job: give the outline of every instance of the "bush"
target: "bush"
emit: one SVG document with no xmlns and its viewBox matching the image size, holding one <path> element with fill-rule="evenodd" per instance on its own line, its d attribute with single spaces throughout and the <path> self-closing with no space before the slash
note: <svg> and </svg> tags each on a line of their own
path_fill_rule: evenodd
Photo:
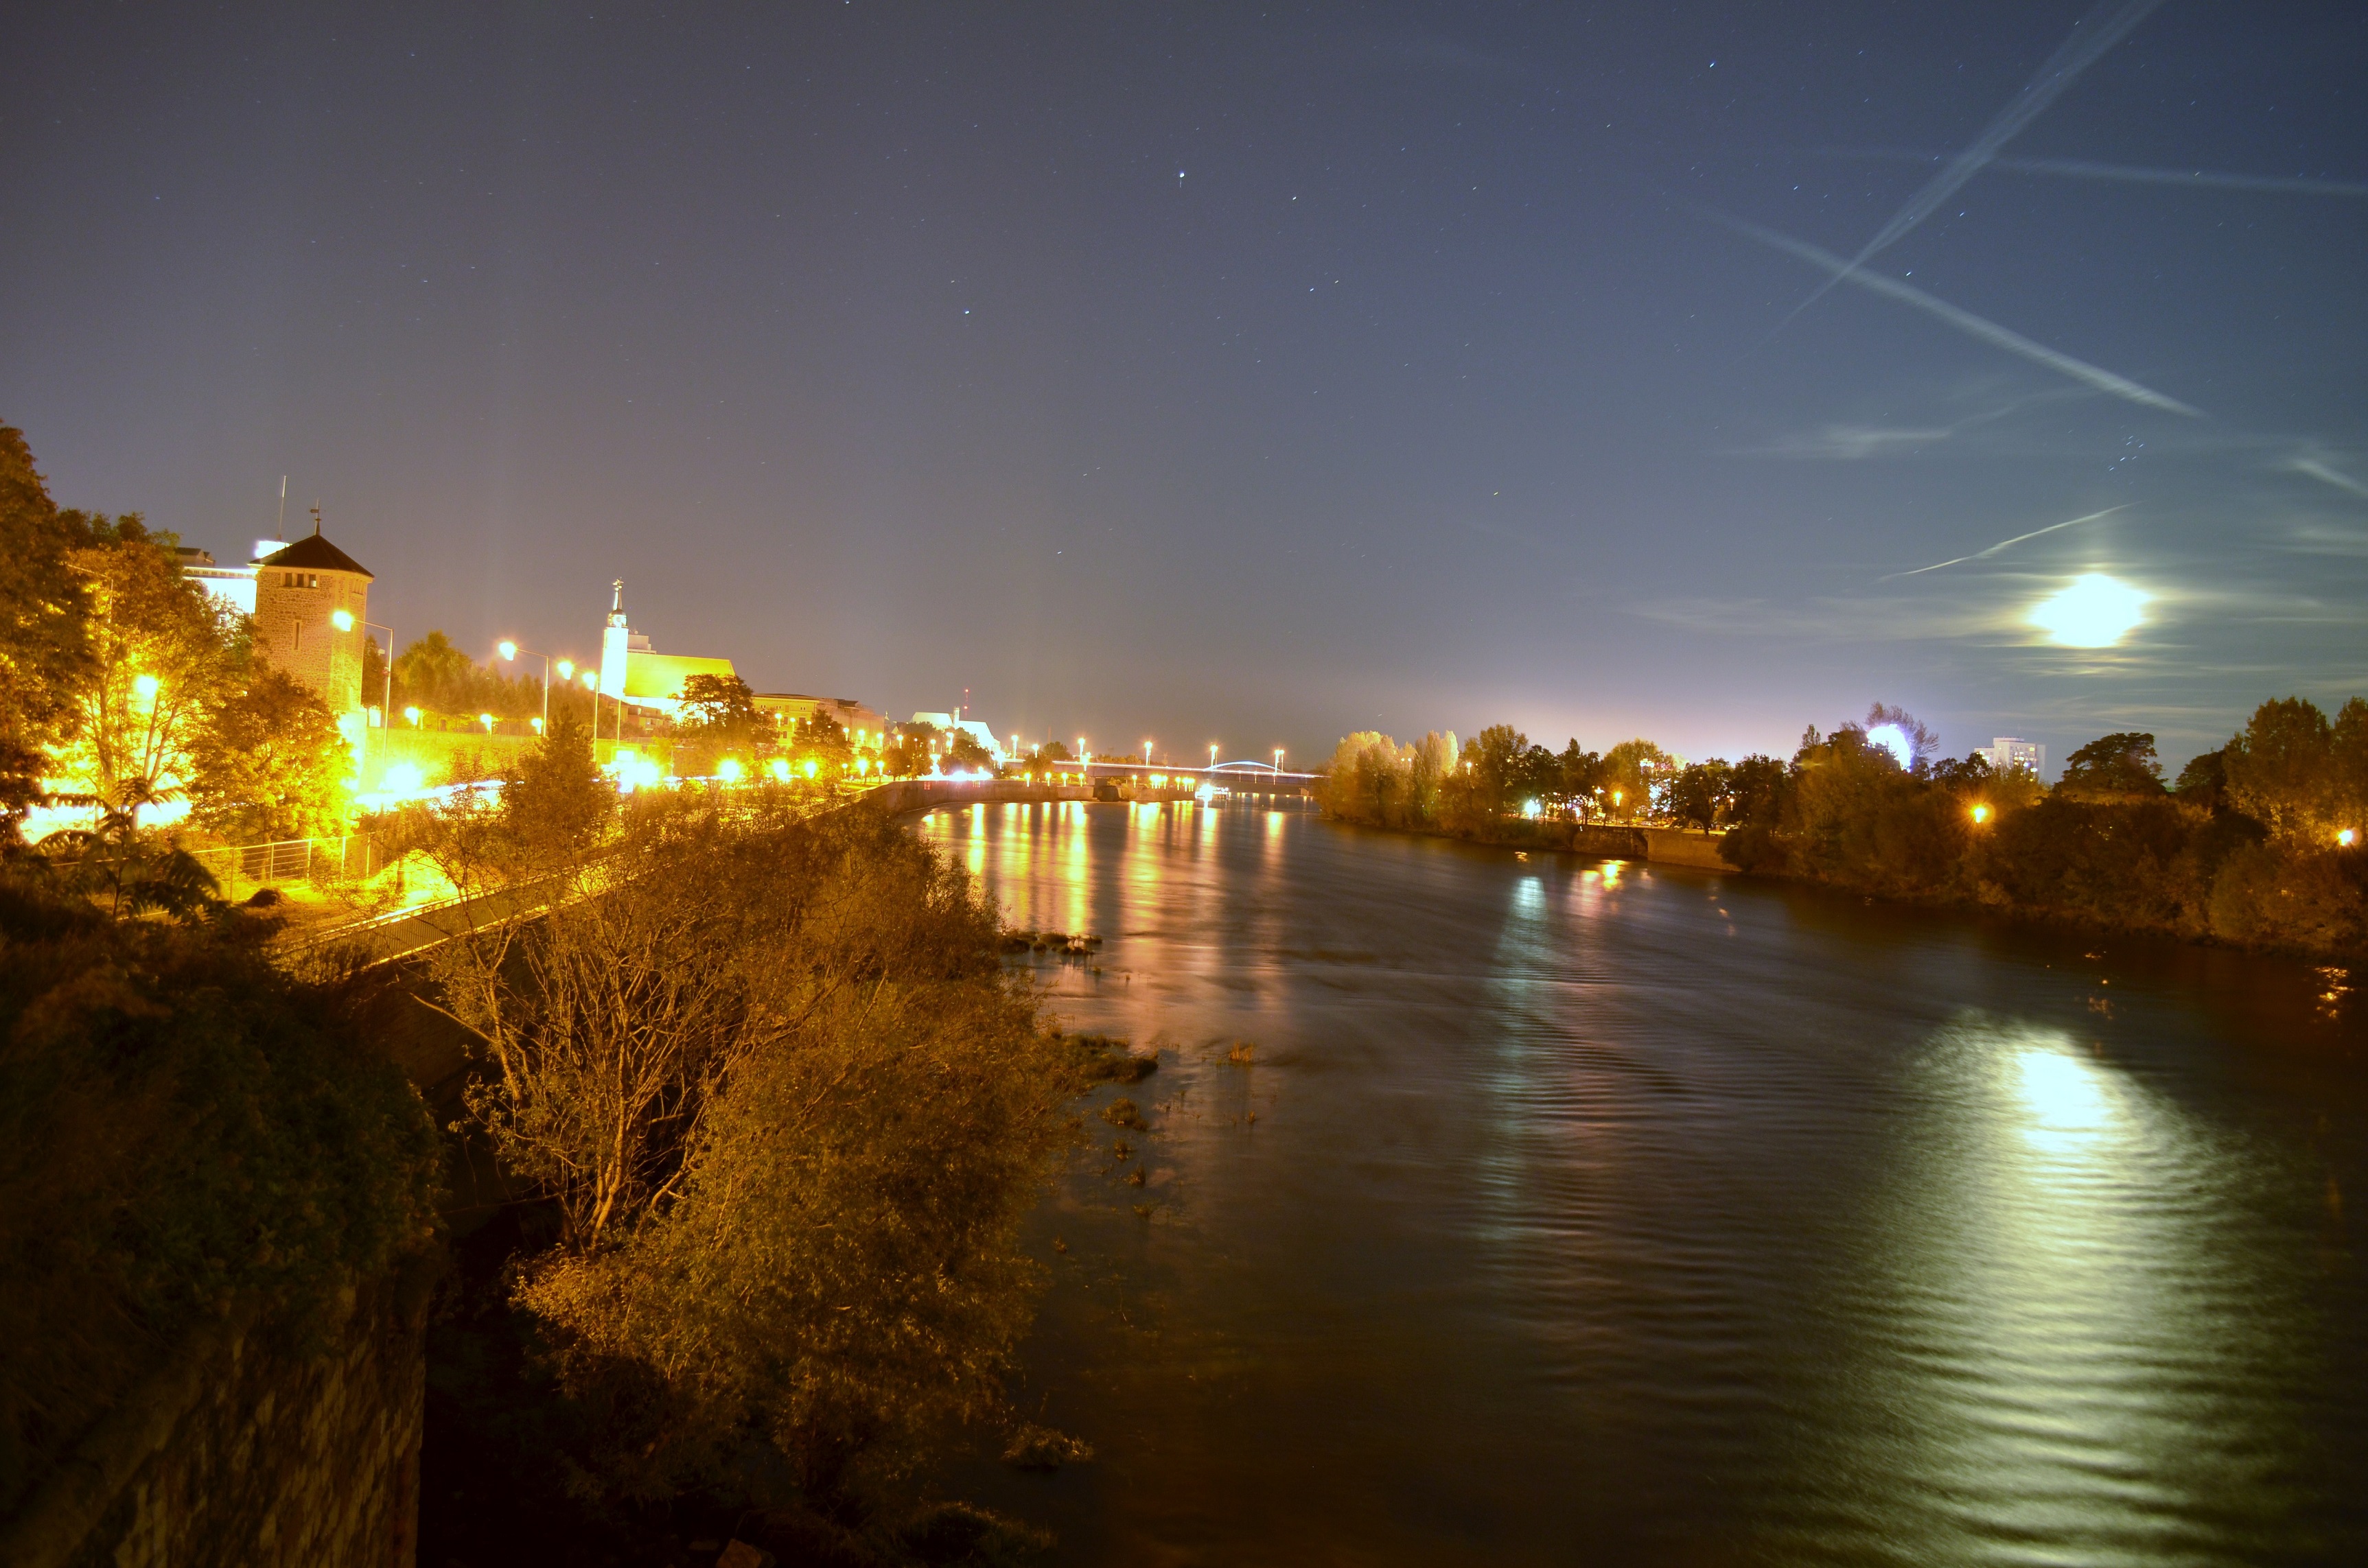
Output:
<svg viewBox="0 0 2368 1568">
<path fill-rule="evenodd" d="M 547 1197 L 559 1216 L 556 1243 L 518 1261 L 515 1301 L 535 1322 L 565 1402 L 575 1489 L 587 1502 L 655 1501 L 700 1488 L 779 1504 L 770 1473 L 815 1504 L 843 1513 L 911 1469 L 945 1425 L 1000 1415 L 999 1371 L 1029 1317 L 1030 1277 L 1015 1235 L 1075 1128 L 1064 1104 L 1085 1083 L 1079 1051 L 1037 1021 L 1033 994 L 1002 969 L 998 924 L 958 869 L 881 814 L 851 811 L 807 824 L 773 814 L 760 796 L 729 814 L 694 800 L 638 801 L 588 896 L 542 916 L 451 943 L 441 969 L 450 1006 L 488 1041 L 488 1074 L 470 1102 L 510 1167 Z"/>
<path fill-rule="evenodd" d="M 299 987 L 273 970 L 251 928 L 219 919 L 188 926 L 107 920 L 21 861 L 0 871 L 0 1513 L 13 1507 L 51 1460 L 196 1325 L 248 1301 L 281 1327 L 302 1334 L 345 1285 L 380 1270 L 430 1235 L 438 1146 L 425 1108 L 396 1069 L 356 1048 L 352 987 Z"/>
</svg>

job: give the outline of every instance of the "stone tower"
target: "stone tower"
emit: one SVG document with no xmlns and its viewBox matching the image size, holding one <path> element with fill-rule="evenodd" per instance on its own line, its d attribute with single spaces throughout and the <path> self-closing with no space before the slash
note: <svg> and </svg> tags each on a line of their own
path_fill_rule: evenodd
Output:
<svg viewBox="0 0 2368 1568">
<path fill-rule="evenodd" d="M 361 681 L 368 589 L 373 575 L 320 534 L 315 532 L 256 562 L 255 620 L 256 651 L 266 663 L 292 676 L 320 693 L 351 739 L 359 741 L 362 725 Z"/>
</svg>

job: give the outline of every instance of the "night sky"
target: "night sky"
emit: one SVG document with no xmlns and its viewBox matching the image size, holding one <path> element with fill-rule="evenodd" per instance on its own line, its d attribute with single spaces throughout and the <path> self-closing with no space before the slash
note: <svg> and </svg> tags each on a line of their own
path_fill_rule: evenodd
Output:
<svg viewBox="0 0 2368 1568">
<path fill-rule="evenodd" d="M 592 651 L 613 577 L 660 652 L 729 655 L 757 688 L 855 696 L 898 715 L 971 699 L 997 731 L 1314 761 L 1344 732 L 1516 723 L 1555 746 L 1647 734 L 1689 756 L 1776 751 L 1880 699 L 1910 707 L 1957 753 L 2008 733 L 2067 748 L 2111 728 L 2153 729 L 2171 759 L 2219 742 L 2262 697 L 2368 692 L 2368 7 L 2195 1 L 1844 5 L 1154 8 L 1149 6 L 28 7 L 12 14 L 0 128 L 0 420 L 23 427 L 62 504 L 132 511 L 228 558 L 269 531 L 285 472 L 291 535 L 318 499 L 331 537 L 378 574 L 371 611 L 407 642 L 436 625 L 480 653 L 504 633 L 555 654 Z M 2027 619 L 2033 604 L 2090 572 L 2146 593 L 2144 624 L 2111 648 L 2055 647 Z"/>
</svg>

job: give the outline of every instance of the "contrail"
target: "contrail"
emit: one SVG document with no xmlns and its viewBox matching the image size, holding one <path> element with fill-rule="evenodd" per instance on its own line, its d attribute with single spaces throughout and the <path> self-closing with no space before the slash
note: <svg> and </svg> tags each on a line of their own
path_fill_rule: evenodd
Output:
<svg viewBox="0 0 2368 1568">
<path fill-rule="evenodd" d="M 2090 13 L 1973 143 L 1952 159 L 1889 220 L 1840 272 L 1828 278 L 1786 318 L 1787 323 L 1880 251 L 1897 242 L 1944 203 L 2061 95 L 2087 68 L 2139 25 L 2162 0 L 2124 0 L 2109 17 L 2102 4 Z"/>
<path fill-rule="evenodd" d="M 2004 171 L 2118 182 L 2363 199 L 2368 197 L 2368 183 L 2295 176 L 2267 176 L 2200 170 L 2128 165 L 2075 159 L 1997 157 L 1989 166 Z M 1820 149 L 1819 155 L 1862 160 L 1926 163 L 1936 161 L 1929 156 L 1907 151 Z"/>
<path fill-rule="evenodd" d="M 2360 498 L 2368 499 L 2368 486 L 2349 477 L 2323 462 L 2314 459 L 2294 459 L 2286 465 L 2290 470 L 2305 474 Z"/>
<path fill-rule="evenodd" d="M 1876 580 L 1885 582 L 1910 575 L 1921 574 L 1967 562 L 1991 558 L 2012 546 L 2041 536 L 2102 517 L 2126 508 L 2128 503 L 2056 524 L 2004 540 L 1980 551 L 1910 571 L 1888 574 Z"/>
<path fill-rule="evenodd" d="M 2192 417 L 2203 417 L 2201 411 L 2119 375 L 2053 349 L 1881 273 L 1859 271 L 1838 255 L 1707 207 L 1690 203 L 1705 217 L 1827 271 L 1833 281 L 1844 281 L 1911 305 L 1977 338 L 2127 401 Z"/>
</svg>

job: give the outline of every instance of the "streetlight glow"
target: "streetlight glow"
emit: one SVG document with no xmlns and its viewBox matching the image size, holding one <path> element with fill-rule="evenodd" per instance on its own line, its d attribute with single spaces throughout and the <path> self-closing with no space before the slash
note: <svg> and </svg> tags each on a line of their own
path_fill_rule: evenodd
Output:
<svg viewBox="0 0 2368 1568">
<path fill-rule="evenodd" d="M 350 631 L 355 624 L 355 619 L 348 610 L 341 608 L 333 611 L 330 619 L 335 629 L 339 631 Z"/>
<path fill-rule="evenodd" d="M 558 676 L 564 680 L 573 678 L 575 672 L 575 666 L 572 660 L 563 658 L 558 660 L 555 666 Z"/>
<path fill-rule="evenodd" d="M 150 674 L 142 674 L 136 676 L 133 682 L 133 690 L 140 700 L 150 702 L 154 700 L 161 687 L 159 677 Z"/>
<path fill-rule="evenodd" d="M 1977 826 L 1986 824 L 1990 814 L 1990 807 L 1986 804 L 1976 804 L 1970 809 L 1971 819 Z"/>
<path fill-rule="evenodd" d="M 415 729 L 420 726 L 422 716 L 422 710 L 416 706 L 407 706 L 403 711 L 407 720 Z"/>
<path fill-rule="evenodd" d="M 518 652 L 518 645 L 513 641 L 506 639 L 497 643 L 497 651 L 502 658 L 507 661 L 514 661 Z"/>
<path fill-rule="evenodd" d="M 495 716 L 487 712 L 479 714 L 479 720 L 488 733 L 492 732 L 495 723 Z"/>
</svg>

